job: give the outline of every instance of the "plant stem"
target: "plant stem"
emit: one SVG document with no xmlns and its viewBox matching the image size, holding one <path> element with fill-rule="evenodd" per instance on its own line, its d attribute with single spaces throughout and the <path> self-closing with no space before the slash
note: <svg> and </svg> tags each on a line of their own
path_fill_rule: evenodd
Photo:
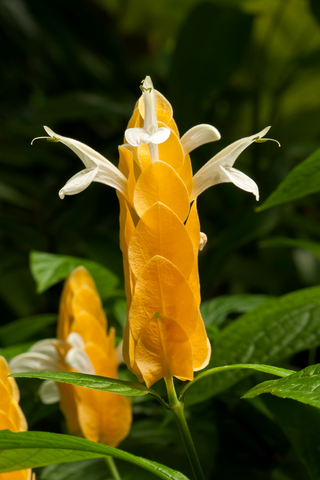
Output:
<svg viewBox="0 0 320 480">
<path fill-rule="evenodd" d="M 121 480 L 121 477 L 119 473 L 115 463 L 113 457 L 108 456 L 104 458 L 106 462 L 114 480 Z"/>
<path fill-rule="evenodd" d="M 184 407 L 183 403 L 178 400 L 173 382 L 173 377 L 165 378 L 169 402 L 170 409 L 173 413 L 175 417 L 189 460 L 193 471 L 194 476 L 196 480 L 205 480 L 205 479 L 193 442 L 187 422 L 184 413 Z"/>
</svg>

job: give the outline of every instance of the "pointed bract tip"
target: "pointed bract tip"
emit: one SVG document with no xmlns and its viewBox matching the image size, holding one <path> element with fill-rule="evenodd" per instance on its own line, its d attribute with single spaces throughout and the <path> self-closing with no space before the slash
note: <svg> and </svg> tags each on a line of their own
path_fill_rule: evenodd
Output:
<svg viewBox="0 0 320 480">
<path fill-rule="evenodd" d="M 60 199 L 64 199 L 65 197 L 65 195 L 63 189 L 61 189 L 58 194 L 60 198 Z"/>
</svg>

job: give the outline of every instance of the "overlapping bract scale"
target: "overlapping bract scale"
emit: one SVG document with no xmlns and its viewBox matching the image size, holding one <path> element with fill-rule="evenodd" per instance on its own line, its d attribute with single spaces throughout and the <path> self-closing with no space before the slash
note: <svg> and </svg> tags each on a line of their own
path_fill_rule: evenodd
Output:
<svg viewBox="0 0 320 480">
<path fill-rule="evenodd" d="M 11 372 L 4 358 L 0 355 L 0 430 L 8 429 L 14 432 L 21 432 L 27 430 L 27 424 L 23 413 L 18 403 L 19 401 L 19 392 L 15 379 L 8 376 Z M 6 473 L 0 473 L 0 480 L 30 480 L 32 475 L 31 469 L 21 470 Z M 33 474 L 33 480 L 35 478 Z"/>
<path fill-rule="evenodd" d="M 210 346 L 199 310 L 200 300 L 200 289 L 198 273 L 198 253 L 200 242 L 200 227 L 195 202 L 190 206 L 190 195 L 193 189 L 191 159 L 184 151 L 173 116 L 172 108 L 168 101 L 159 92 L 155 91 L 155 105 L 158 128 L 170 128 L 170 134 L 167 140 L 157 146 L 159 159 L 152 160 L 151 149 L 148 144 L 141 143 L 138 147 L 123 145 L 120 152 L 119 169 L 127 178 L 131 178 L 132 192 L 132 204 L 119 191 L 120 209 L 120 245 L 123 253 L 128 319 L 124 334 L 123 355 L 128 367 L 149 386 L 160 379 L 175 376 L 184 380 L 193 378 L 193 372 L 205 367 L 209 361 L 210 353 Z M 127 128 L 143 128 L 145 111 L 143 95 L 138 102 Z M 129 155 L 124 153 L 125 148 L 132 156 L 132 166 L 128 167 Z"/>
<path fill-rule="evenodd" d="M 60 306 L 58 329 L 58 338 L 59 342 L 56 347 L 63 365 L 70 371 L 82 371 L 76 368 L 78 362 L 76 355 L 69 354 L 73 348 L 76 354 L 80 350 L 80 357 L 89 362 L 93 373 L 112 378 L 117 378 L 117 359 L 115 349 L 115 331 L 111 327 L 107 335 L 107 322 L 96 287 L 89 273 L 82 266 L 73 271 L 65 285 L 62 296 Z M 115 447 L 127 435 L 131 424 L 131 409 L 129 400 L 125 396 L 88 389 L 66 384 L 59 384 L 60 400 L 62 410 L 66 418 L 70 432 L 75 433 L 82 433 L 87 439 L 103 443 Z"/>
</svg>

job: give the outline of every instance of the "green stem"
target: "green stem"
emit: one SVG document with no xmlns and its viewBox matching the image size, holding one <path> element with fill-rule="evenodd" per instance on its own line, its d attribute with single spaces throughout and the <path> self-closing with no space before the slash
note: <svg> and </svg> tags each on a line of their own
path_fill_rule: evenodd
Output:
<svg viewBox="0 0 320 480">
<path fill-rule="evenodd" d="M 193 442 L 187 422 L 184 413 L 184 407 L 183 403 L 178 400 L 175 390 L 172 377 L 168 377 L 170 378 L 165 379 L 167 390 L 169 402 L 170 409 L 173 413 L 175 417 L 189 460 L 193 471 L 194 476 L 196 480 L 205 480 L 205 479 Z"/>
<path fill-rule="evenodd" d="M 113 457 L 108 456 L 104 458 L 107 464 L 111 474 L 114 479 L 115 480 L 121 480 L 121 477 L 119 473 L 115 463 Z"/>
</svg>

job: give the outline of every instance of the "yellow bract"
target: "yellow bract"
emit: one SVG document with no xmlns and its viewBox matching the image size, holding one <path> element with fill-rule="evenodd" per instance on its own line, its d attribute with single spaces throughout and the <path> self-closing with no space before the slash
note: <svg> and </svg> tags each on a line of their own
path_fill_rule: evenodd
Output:
<svg viewBox="0 0 320 480">
<path fill-rule="evenodd" d="M 13 432 L 22 432 L 27 430 L 27 424 L 23 413 L 18 403 L 19 401 L 19 391 L 14 378 L 8 376 L 11 372 L 4 358 L 0 356 L 0 430 L 10 429 Z M 20 470 L 7 473 L 0 473 L 0 480 L 30 480 L 32 473 L 30 469 Z"/>
<path fill-rule="evenodd" d="M 93 280 L 84 267 L 78 267 L 70 276 L 65 284 L 61 300 L 57 333 L 59 342 L 56 347 L 65 370 L 78 371 L 66 362 L 71 348 L 68 342 L 74 333 L 83 343 L 81 350 L 88 358 L 93 368 L 95 374 L 112 378 L 117 378 L 117 368 L 118 364 L 115 349 L 115 331 L 111 327 L 107 335 L 107 320 L 102 308 L 101 302 Z M 115 447 L 127 436 L 131 423 L 131 408 L 129 400 L 124 396 L 107 392 L 98 391 L 65 384 L 58 384 L 61 400 L 61 407 L 67 421 L 70 432 L 75 433 L 81 433 L 88 439 Z"/>
<path fill-rule="evenodd" d="M 159 160 L 151 161 L 149 145 L 142 143 L 137 147 L 125 145 L 120 148 L 120 157 L 119 168 L 130 183 L 132 204 L 119 192 L 120 208 L 120 244 L 123 255 L 127 301 L 128 321 L 124 332 L 123 355 L 128 367 L 149 386 L 160 379 L 175 376 L 184 380 L 193 378 L 193 372 L 207 366 L 210 356 L 210 346 L 199 310 L 200 300 L 200 289 L 198 273 L 198 253 L 200 242 L 200 226 L 195 202 L 190 206 L 190 195 L 193 189 L 192 170 L 189 155 L 185 153 L 175 124 L 171 105 L 159 92 L 155 91 L 155 104 L 158 128 L 169 127 L 170 135 L 167 140 L 151 148 L 158 148 Z M 144 100 L 141 96 L 127 128 L 144 128 Z M 130 157 L 124 150 L 130 151 Z"/>
</svg>

